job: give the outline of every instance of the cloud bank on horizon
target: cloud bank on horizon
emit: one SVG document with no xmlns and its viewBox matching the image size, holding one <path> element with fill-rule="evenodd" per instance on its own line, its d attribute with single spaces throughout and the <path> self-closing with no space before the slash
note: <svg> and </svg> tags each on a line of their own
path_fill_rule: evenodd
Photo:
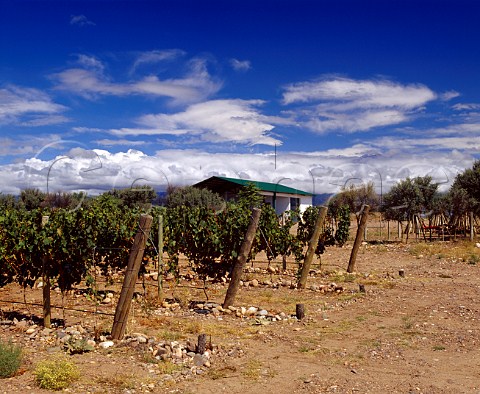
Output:
<svg viewBox="0 0 480 394">
<path fill-rule="evenodd" d="M 369 72 L 356 73 L 354 68 L 333 73 L 322 66 L 322 59 L 312 58 L 316 66 L 305 72 L 293 56 L 290 66 L 266 69 L 255 47 L 249 52 L 241 45 L 231 47 L 228 54 L 213 42 L 209 52 L 178 46 L 124 46 L 120 45 L 122 37 L 113 40 L 113 50 L 82 39 L 83 35 L 97 34 L 98 42 L 107 36 L 108 22 L 98 12 L 91 18 L 87 12 L 70 14 L 69 24 L 62 27 L 79 42 L 74 49 L 65 43 L 60 55 L 50 56 L 41 69 L 34 71 L 14 58 L 0 61 L 0 70 L 8 70 L 0 79 L 0 192 L 18 194 L 20 190 L 31 187 L 52 191 L 87 191 L 92 194 L 141 182 L 160 190 L 171 184 L 188 185 L 214 175 L 276 182 L 318 193 L 334 193 L 348 183 L 374 182 L 378 191 L 385 192 L 396 182 L 407 177 L 430 175 L 435 181 L 447 185 L 480 155 L 480 97 L 463 93 L 464 82 L 442 84 L 421 73 L 404 77 L 378 75 L 387 67 L 369 64 Z M 305 43 L 305 53 L 317 42 Z M 289 59 L 279 56 L 276 61 L 289 63 Z M 9 71 L 16 66 L 20 70 L 17 74 Z"/>
<path fill-rule="evenodd" d="M 0 167 L 0 177 L 5 180 L 4 193 L 15 193 L 24 188 L 38 188 L 44 191 L 83 191 L 93 195 L 116 188 L 126 188 L 141 184 L 149 185 L 158 191 L 163 191 L 172 185 L 190 185 L 212 176 L 224 176 L 236 178 L 277 182 L 289 186 L 316 193 L 337 193 L 345 186 L 353 184 L 357 185 L 372 182 L 379 194 L 387 191 L 393 184 L 407 177 L 430 175 L 436 183 L 448 185 L 452 181 L 456 174 L 468 165 L 468 160 L 461 155 L 454 152 L 443 158 L 441 165 L 435 162 L 435 153 L 426 155 L 422 160 L 404 161 L 400 166 L 396 157 L 378 157 L 367 147 L 359 145 L 351 148 L 349 152 L 345 151 L 340 155 L 335 151 L 311 152 L 307 155 L 303 152 L 284 153 L 276 159 L 274 153 L 228 153 L 222 152 L 212 153 L 193 149 L 189 150 L 165 149 L 152 156 L 131 148 L 125 152 L 112 153 L 106 150 L 88 150 L 77 147 L 71 149 L 64 154 L 47 161 L 34 157 L 21 163 L 13 163 Z M 75 146 L 77 141 L 58 141 L 58 144 Z"/>
</svg>

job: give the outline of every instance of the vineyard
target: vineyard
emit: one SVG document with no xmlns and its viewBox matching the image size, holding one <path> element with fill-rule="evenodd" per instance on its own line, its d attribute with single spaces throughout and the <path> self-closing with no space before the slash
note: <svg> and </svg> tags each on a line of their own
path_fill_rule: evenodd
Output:
<svg viewBox="0 0 480 394">
<path fill-rule="evenodd" d="M 98 269 L 104 276 L 125 269 L 129 254 L 138 225 L 141 209 L 123 207 L 107 196 L 95 198 L 88 206 L 73 210 L 65 209 L 5 209 L 0 216 L 0 287 L 14 282 L 24 287 L 31 287 L 41 279 L 47 278 L 63 292 L 88 279 L 93 268 Z M 240 203 L 229 204 L 220 213 L 206 207 L 193 207 L 181 206 L 173 208 L 153 207 L 148 212 L 154 219 L 145 251 L 142 272 L 146 269 L 148 263 L 161 263 L 161 275 L 173 274 L 179 276 L 179 256 L 185 257 L 191 270 L 203 281 L 209 280 L 218 281 L 230 272 L 237 257 L 250 220 L 251 210 L 249 205 Z M 313 234 L 313 228 L 318 210 L 311 207 L 302 217 L 293 211 L 284 223 L 280 222 L 271 206 L 264 205 L 253 247 L 248 257 L 251 261 L 259 252 L 264 252 L 269 261 L 293 256 L 297 262 L 303 261 L 305 247 Z M 317 251 L 318 255 L 324 252 L 325 245 L 333 245 L 337 242 L 343 243 L 348 235 L 342 222 L 335 236 L 330 227 L 325 227 Z M 297 235 L 292 232 L 292 226 L 298 221 Z M 160 230 L 162 234 L 162 246 L 158 242 Z M 348 211 L 344 218 L 350 226 Z M 159 259 L 159 247 L 162 247 L 162 259 Z"/>
<path fill-rule="evenodd" d="M 250 195 L 216 209 L 204 206 L 131 207 L 106 194 L 73 209 L 61 208 L 22 209 L 5 206 L 0 215 L 0 307 L 0 341 L 10 339 L 24 350 L 23 368 L 4 385 L 11 392 L 44 392 L 36 376 L 39 361 L 62 355 L 79 367 L 82 374 L 69 383 L 71 392 L 184 392 L 271 392 L 274 386 L 279 393 L 370 392 L 468 392 L 480 386 L 480 359 L 475 344 L 480 337 L 474 323 L 479 311 L 474 301 L 476 288 L 469 279 L 478 276 L 479 248 L 465 241 L 430 244 L 412 241 L 410 246 L 398 241 L 365 242 L 362 221 L 351 220 L 348 207 L 341 207 L 334 216 L 325 209 L 311 208 L 302 214 L 290 212 L 281 221 L 270 206 L 260 204 Z M 133 280 L 133 301 L 127 318 L 125 335 L 114 341 L 112 327 L 121 299 L 135 242 L 139 234 L 146 237 L 139 273 Z M 239 289 L 233 305 L 224 302 L 234 278 L 256 205 L 262 209 L 238 283 Z M 455 380 L 448 377 L 449 356 L 471 374 L 471 378 L 454 371 Z M 148 231 L 139 226 L 140 216 L 147 214 L 153 219 Z M 50 322 L 45 320 L 45 300 L 52 306 Z M 382 225 L 381 217 L 371 215 L 372 229 Z M 358 252 L 357 268 L 349 270 L 353 252 Z M 389 379 L 394 370 L 400 380 L 393 382 Z M 439 379 L 437 384 L 430 381 L 433 373 Z M 462 361 L 468 353 L 470 367 Z M 285 374 L 291 374 L 291 381 L 285 382 Z M 448 313 L 448 321 L 439 313 Z M 378 373 L 381 364 L 386 372 Z M 367 220 L 368 209 L 361 218 Z"/>
</svg>

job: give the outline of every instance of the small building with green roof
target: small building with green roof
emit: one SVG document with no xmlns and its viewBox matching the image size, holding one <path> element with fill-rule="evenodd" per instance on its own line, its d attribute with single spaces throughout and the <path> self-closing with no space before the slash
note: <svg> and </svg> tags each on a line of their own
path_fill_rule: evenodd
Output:
<svg viewBox="0 0 480 394">
<path fill-rule="evenodd" d="M 209 178 L 193 185 L 194 187 L 207 189 L 218 194 L 227 201 L 236 199 L 240 190 L 247 185 L 252 184 L 258 188 L 260 193 L 264 198 L 265 202 L 272 205 L 279 216 L 286 211 L 299 208 L 303 212 L 307 207 L 312 206 L 313 194 L 308 192 L 283 185 L 279 183 L 273 183 L 242 179 L 214 176 Z"/>
</svg>

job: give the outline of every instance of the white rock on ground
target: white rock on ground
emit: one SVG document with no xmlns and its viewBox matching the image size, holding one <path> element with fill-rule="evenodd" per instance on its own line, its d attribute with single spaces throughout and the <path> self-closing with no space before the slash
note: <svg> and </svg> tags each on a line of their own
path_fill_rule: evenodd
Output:
<svg viewBox="0 0 480 394">
<path fill-rule="evenodd" d="M 99 343 L 99 347 L 100 347 L 104 349 L 106 349 L 110 347 L 114 346 L 114 342 L 112 341 L 106 341 Z"/>
</svg>

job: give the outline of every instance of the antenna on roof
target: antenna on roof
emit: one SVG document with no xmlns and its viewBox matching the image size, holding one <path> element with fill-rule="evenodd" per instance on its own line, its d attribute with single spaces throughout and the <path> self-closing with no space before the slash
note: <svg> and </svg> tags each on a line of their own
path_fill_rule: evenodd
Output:
<svg viewBox="0 0 480 394">
<path fill-rule="evenodd" d="M 274 155 L 274 159 L 275 169 L 276 171 L 277 165 L 277 144 L 275 143 Z"/>
</svg>

